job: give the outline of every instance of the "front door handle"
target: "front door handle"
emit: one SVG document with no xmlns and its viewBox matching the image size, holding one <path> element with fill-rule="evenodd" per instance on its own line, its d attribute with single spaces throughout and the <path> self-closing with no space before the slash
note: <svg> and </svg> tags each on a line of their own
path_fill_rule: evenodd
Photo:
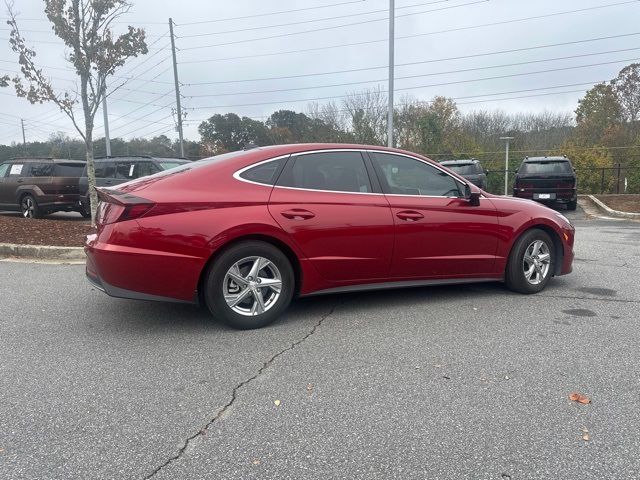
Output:
<svg viewBox="0 0 640 480">
<path fill-rule="evenodd" d="M 19 179 L 18 178 L 17 183 L 22 183 L 25 181 L 23 179 Z"/>
<path fill-rule="evenodd" d="M 399 219 L 412 222 L 412 221 L 416 221 L 421 219 L 425 216 L 419 212 L 410 210 L 404 210 L 406 211 L 401 211 L 396 213 L 396 215 Z"/>
<path fill-rule="evenodd" d="M 281 212 L 281 215 L 286 218 L 294 220 L 305 220 L 310 219 L 315 217 L 314 213 L 304 209 L 292 209 Z"/>
</svg>

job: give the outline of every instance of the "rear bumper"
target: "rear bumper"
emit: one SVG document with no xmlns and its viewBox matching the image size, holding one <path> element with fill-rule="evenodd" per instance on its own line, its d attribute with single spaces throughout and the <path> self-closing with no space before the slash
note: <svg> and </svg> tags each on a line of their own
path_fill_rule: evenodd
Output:
<svg viewBox="0 0 640 480">
<path fill-rule="evenodd" d="M 197 304 L 196 290 L 200 273 L 203 267 L 204 260 L 192 257 L 98 242 L 97 234 L 88 235 L 84 248 L 87 256 L 86 267 L 86 275 L 91 284 L 100 290 L 114 297 L 143 300 L 175 302 Z"/>
<path fill-rule="evenodd" d="M 545 202 L 554 203 L 552 202 L 561 203 L 568 203 L 577 200 L 577 189 L 546 189 L 542 188 L 534 189 L 526 189 L 514 188 L 513 193 L 513 197 L 523 198 L 545 203 Z M 549 195 L 550 198 L 539 198 L 540 195 Z"/>
</svg>

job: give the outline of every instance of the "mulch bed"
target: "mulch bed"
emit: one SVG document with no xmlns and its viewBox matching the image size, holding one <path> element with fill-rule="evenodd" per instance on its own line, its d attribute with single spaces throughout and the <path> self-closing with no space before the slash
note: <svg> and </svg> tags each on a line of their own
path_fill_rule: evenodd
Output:
<svg viewBox="0 0 640 480">
<path fill-rule="evenodd" d="M 596 197 L 611 209 L 624 212 L 640 213 L 640 195 L 636 194 L 623 194 L 619 195 L 596 195 Z"/>
<path fill-rule="evenodd" d="M 8 243 L 26 245 L 47 245 L 73 247 L 80 247 L 84 245 L 86 235 L 95 232 L 88 221 L 71 219 L 67 220 L 41 219 L 27 219 L 17 216 L 2 214 L 0 218 L 0 243 Z"/>
</svg>

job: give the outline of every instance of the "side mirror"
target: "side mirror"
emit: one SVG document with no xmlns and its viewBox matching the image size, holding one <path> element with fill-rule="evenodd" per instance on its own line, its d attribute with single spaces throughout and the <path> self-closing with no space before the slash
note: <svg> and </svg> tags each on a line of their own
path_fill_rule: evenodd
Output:
<svg viewBox="0 0 640 480">
<path fill-rule="evenodd" d="M 466 184 L 465 193 L 465 197 L 468 201 L 470 206 L 480 206 L 480 193 L 478 192 L 473 192 L 468 184 L 467 186 Z"/>
</svg>

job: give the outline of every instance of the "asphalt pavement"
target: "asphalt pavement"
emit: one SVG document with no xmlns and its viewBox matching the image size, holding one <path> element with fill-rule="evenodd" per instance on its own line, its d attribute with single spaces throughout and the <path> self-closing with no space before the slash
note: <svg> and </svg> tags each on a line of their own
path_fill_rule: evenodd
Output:
<svg viewBox="0 0 640 480">
<path fill-rule="evenodd" d="M 638 277 L 640 222 L 590 219 L 581 211 L 570 214 L 578 230 L 574 274 L 554 279 L 543 293 L 527 297 L 507 291 L 499 284 L 423 288 L 317 297 L 296 301 L 282 320 L 263 330 L 236 332 L 213 322 L 205 311 L 190 306 L 112 299 L 90 287 L 82 266 L 0 261 L 0 479 L 246 479 L 368 478 L 429 479 L 565 479 L 640 478 L 640 284 Z M 580 405 L 567 399 L 572 392 L 584 393 L 592 402 Z"/>
</svg>

